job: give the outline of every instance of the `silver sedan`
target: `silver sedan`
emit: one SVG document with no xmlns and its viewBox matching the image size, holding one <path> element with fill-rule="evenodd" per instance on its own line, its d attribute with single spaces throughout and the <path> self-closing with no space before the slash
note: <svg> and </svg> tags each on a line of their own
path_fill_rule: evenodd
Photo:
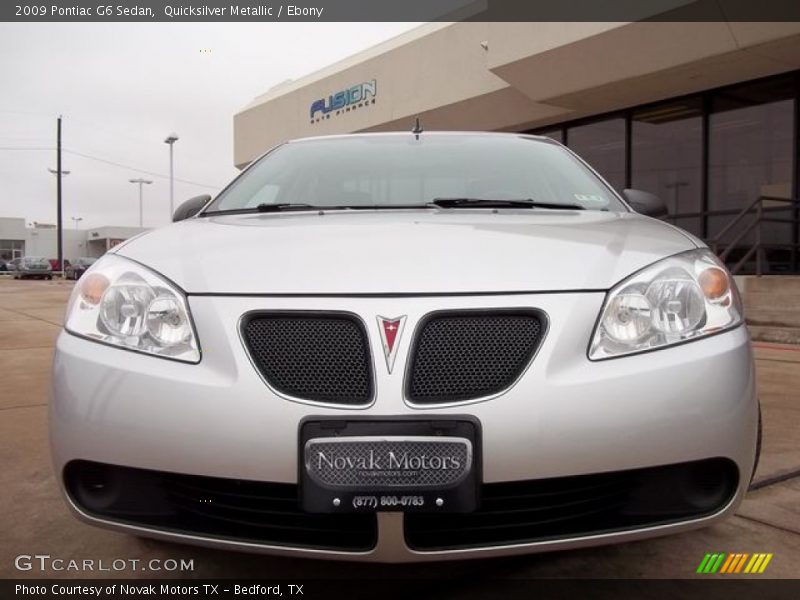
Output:
<svg viewBox="0 0 800 600">
<path fill-rule="evenodd" d="M 745 494 L 757 460 L 760 431 L 751 347 L 735 282 L 700 239 L 657 219 L 665 207 L 652 195 L 627 189 L 620 195 L 568 149 L 550 140 L 526 135 L 416 132 L 312 138 L 285 143 L 259 158 L 216 198 L 194 197 L 177 210 L 174 224 L 120 244 L 92 266 L 75 286 L 54 359 L 50 420 L 53 461 L 69 508 L 88 524 L 185 543 L 287 555 L 387 562 L 440 560 L 526 553 L 634 540 L 705 526 L 731 515 Z"/>
</svg>

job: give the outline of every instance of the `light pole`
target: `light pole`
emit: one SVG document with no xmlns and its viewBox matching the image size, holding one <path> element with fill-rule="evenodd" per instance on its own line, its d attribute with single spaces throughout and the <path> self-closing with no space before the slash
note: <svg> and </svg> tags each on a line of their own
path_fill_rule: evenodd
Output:
<svg viewBox="0 0 800 600">
<path fill-rule="evenodd" d="M 70 218 L 73 220 L 75 227 L 76 231 L 78 228 L 78 223 L 84 219 L 81 217 L 74 217 L 74 216 Z"/>
<path fill-rule="evenodd" d="M 59 115 L 57 123 L 57 169 L 48 168 L 49 173 L 56 175 L 57 187 L 57 268 L 63 275 L 63 236 L 62 213 L 62 181 L 63 177 L 70 174 L 70 170 L 65 170 L 61 168 L 61 118 Z"/>
<path fill-rule="evenodd" d="M 163 141 L 169 145 L 170 169 L 170 209 L 169 218 L 171 222 L 174 211 L 174 180 L 173 157 L 173 148 L 174 144 L 179 138 L 177 134 L 173 132 Z"/>
<path fill-rule="evenodd" d="M 139 227 L 142 228 L 143 226 L 143 184 L 152 184 L 152 181 L 141 178 L 137 178 L 135 179 L 130 179 L 129 182 L 134 183 L 139 185 Z"/>
</svg>

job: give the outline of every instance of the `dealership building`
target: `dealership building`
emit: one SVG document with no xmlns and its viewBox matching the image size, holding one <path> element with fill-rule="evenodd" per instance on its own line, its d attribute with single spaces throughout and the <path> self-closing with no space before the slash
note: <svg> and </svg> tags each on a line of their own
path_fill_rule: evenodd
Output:
<svg viewBox="0 0 800 600">
<path fill-rule="evenodd" d="M 798 141 L 800 137 L 800 23 L 676 22 L 589 23 L 585 22 L 462 22 L 427 24 L 303 78 L 278 85 L 252 101 L 234 117 L 235 141 L 234 162 L 241 169 L 272 146 L 293 138 L 340 133 L 411 130 L 417 116 L 425 130 L 471 130 L 523 132 L 549 136 L 567 145 L 590 163 L 618 190 L 631 187 L 656 193 L 669 205 L 669 220 L 717 246 L 743 274 L 759 267 L 766 273 L 800 272 L 798 256 Z"/>
<path fill-rule="evenodd" d="M 24 218 L 14 218 L 0 217 L 0 259 L 9 260 L 25 256 L 38 256 L 50 259 L 57 258 L 58 249 L 57 228 L 51 224 L 32 223 L 28 225 Z M 62 241 L 64 258 L 71 261 L 79 257 L 100 257 L 109 249 L 125 240 L 147 230 L 135 227 L 104 226 L 92 229 L 83 229 L 67 228 L 63 229 Z"/>
</svg>

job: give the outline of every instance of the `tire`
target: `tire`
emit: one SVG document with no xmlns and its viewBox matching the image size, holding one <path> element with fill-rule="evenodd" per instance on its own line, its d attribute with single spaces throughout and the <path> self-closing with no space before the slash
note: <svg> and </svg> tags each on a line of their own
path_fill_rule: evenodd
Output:
<svg viewBox="0 0 800 600">
<path fill-rule="evenodd" d="M 751 475 L 750 484 L 752 484 L 755 475 L 759 464 L 762 446 L 762 438 L 763 432 L 761 407 L 759 401 L 758 410 L 758 424 L 757 441 L 756 445 L 754 465 L 753 470 Z"/>
</svg>

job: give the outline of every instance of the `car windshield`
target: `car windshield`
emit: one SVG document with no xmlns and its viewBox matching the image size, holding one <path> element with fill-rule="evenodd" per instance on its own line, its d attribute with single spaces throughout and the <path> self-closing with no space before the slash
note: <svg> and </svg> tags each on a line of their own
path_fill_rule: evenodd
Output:
<svg viewBox="0 0 800 600">
<path fill-rule="evenodd" d="M 84 258 L 79 258 L 76 260 L 76 264 L 78 264 L 82 266 L 89 266 L 93 264 L 96 260 L 96 258 L 90 258 L 82 257 Z"/>
<path fill-rule="evenodd" d="M 556 143 L 542 139 L 511 135 L 442 134 L 423 134 L 418 137 L 412 134 L 318 138 L 284 144 L 259 160 L 209 205 L 204 213 L 289 207 L 352 207 L 356 208 L 425 206 L 432 202 L 449 201 L 448 207 L 455 208 L 470 204 L 462 201 L 529 201 L 551 208 L 562 205 L 593 210 L 626 211 L 625 207 L 607 186 L 568 151 Z"/>
<path fill-rule="evenodd" d="M 22 260 L 27 265 L 45 265 L 45 264 L 49 266 L 49 261 L 42 257 L 27 257 Z"/>
</svg>

